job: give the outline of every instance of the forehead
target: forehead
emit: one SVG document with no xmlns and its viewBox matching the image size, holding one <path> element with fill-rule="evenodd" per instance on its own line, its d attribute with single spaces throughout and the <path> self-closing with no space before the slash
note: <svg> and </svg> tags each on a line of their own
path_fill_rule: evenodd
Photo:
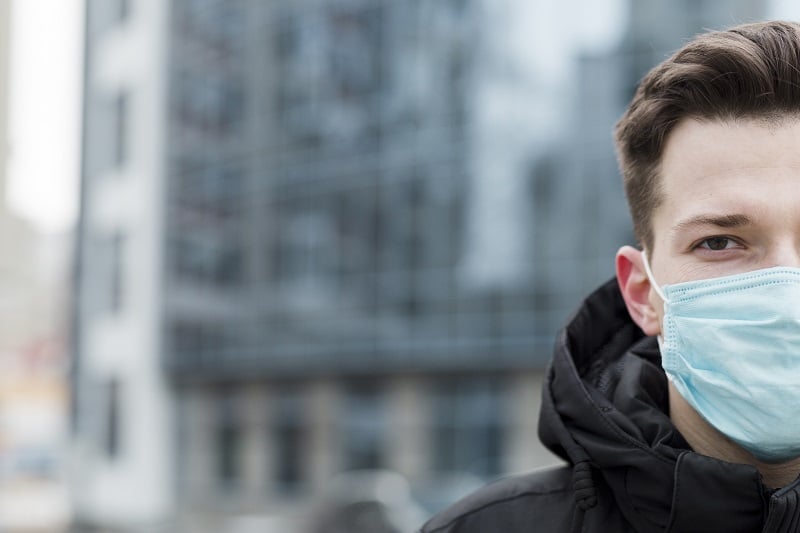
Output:
<svg viewBox="0 0 800 533">
<path fill-rule="evenodd" d="M 687 119 L 678 124 L 669 136 L 663 152 L 660 169 L 660 190 L 662 202 L 654 214 L 654 233 L 657 241 L 660 233 L 683 218 L 709 213 L 726 215 L 740 212 L 752 216 L 767 210 L 788 209 L 795 212 L 800 198 L 800 119 L 787 119 L 770 123 L 758 120 L 702 121 Z"/>
<path fill-rule="evenodd" d="M 686 119 L 680 122 L 669 135 L 662 155 L 661 166 L 662 176 L 669 177 L 672 181 L 684 178 L 691 180 L 707 175 L 756 167 L 773 166 L 780 167 L 800 165 L 800 120 L 793 117 L 772 121 L 754 119 L 718 120 L 707 120 Z"/>
</svg>

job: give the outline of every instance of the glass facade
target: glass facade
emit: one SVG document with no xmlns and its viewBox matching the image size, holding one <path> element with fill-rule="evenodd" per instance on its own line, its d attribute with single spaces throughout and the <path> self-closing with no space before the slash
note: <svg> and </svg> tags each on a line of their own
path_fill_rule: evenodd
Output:
<svg viewBox="0 0 800 533">
<path fill-rule="evenodd" d="M 167 362 L 176 375 L 260 372 L 266 374 L 332 370 L 477 367 L 538 367 L 548 358 L 552 335 L 575 302 L 583 286 L 601 277 L 596 273 L 586 281 L 552 280 L 565 261 L 541 242 L 561 214 L 554 207 L 566 191 L 559 152 L 534 158 L 521 169 L 518 200 L 536 216 L 516 222 L 517 251 L 509 259 L 492 254 L 492 240 L 508 240 L 500 225 L 495 236 L 475 237 L 475 211 L 490 212 L 478 183 L 495 179 L 476 154 L 481 136 L 515 133 L 496 126 L 485 127 L 475 114 L 473 102 L 483 90 L 476 50 L 478 5 L 466 0 L 442 2 L 328 1 L 279 1 L 266 3 L 173 1 L 170 84 L 167 267 Z M 470 262 L 500 273 L 487 282 L 471 274 Z M 207 310 L 186 304 L 188 292 L 205 295 Z"/>
</svg>

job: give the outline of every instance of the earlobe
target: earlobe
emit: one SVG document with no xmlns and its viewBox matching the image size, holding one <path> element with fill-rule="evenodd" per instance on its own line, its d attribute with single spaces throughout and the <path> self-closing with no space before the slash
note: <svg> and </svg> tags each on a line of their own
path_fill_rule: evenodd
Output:
<svg viewBox="0 0 800 533">
<path fill-rule="evenodd" d="M 643 263 L 642 252 L 630 246 L 624 246 L 617 253 L 615 263 L 617 280 L 628 311 L 633 321 L 648 335 L 658 335 L 661 330 L 659 317 L 650 301 L 651 285 L 646 273 Z"/>
</svg>

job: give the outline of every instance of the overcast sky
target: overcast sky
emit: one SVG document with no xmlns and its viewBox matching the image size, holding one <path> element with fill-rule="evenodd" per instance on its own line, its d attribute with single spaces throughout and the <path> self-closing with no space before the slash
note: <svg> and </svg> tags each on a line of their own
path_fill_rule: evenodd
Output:
<svg viewBox="0 0 800 533">
<path fill-rule="evenodd" d="M 67 229 L 76 220 L 79 167 L 81 57 L 83 12 L 82 0 L 12 0 L 9 129 L 10 156 L 8 164 L 9 182 L 9 200 L 13 209 L 36 223 L 42 230 L 50 232 Z"/>
</svg>

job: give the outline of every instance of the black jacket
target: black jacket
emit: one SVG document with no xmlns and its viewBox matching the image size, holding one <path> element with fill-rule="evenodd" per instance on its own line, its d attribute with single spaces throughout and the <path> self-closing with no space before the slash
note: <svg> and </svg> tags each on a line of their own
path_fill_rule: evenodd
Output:
<svg viewBox="0 0 800 533">
<path fill-rule="evenodd" d="M 558 337 L 543 393 L 543 403 L 539 423 L 539 435 L 545 445 L 568 462 L 567 466 L 502 479 L 482 489 L 434 517 L 422 529 L 422 533 L 613 532 L 800 532 L 800 479 L 777 491 L 765 487 L 757 470 L 753 466 L 728 463 L 693 452 L 668 417 L 667 383 L 655 340 L 645 337 L 629 317 L 615 281 L 611 281 L 592 294 Z"/>
</svg>

